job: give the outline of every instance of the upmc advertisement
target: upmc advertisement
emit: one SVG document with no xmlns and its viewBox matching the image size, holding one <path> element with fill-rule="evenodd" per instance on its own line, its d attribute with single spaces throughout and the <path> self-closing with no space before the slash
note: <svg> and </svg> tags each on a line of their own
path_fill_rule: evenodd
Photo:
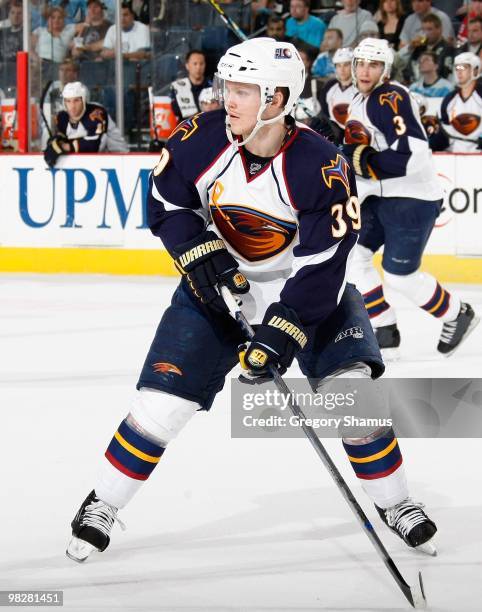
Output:
<svg viewBox="0 0 482 612">
<path fill-rule="evenodd" d="M 159 250 L 163 247 L 159 240 L 151 235 L 146 222 L 145 204 L 149 173 L 158 161 L 158 155 L 75 155 L 63 157 L 57 168 L 48 169 L 41 155 L 0 155 L 0 173 L 2 193 L 0 211 L 0 270 L 3 249 L 24 248 L 37 252 L 43 248 L 81 248 L 145 250 Z M 432 234 L 426 253 L 475 257 L 482 255 L 482 241 L 480 237 L 482 201 L 482 187 L 480 167 L 480 155 L 461 155 L 442 154 L 433 156 L 445 195 L 443 211 Z"/>
</svg>

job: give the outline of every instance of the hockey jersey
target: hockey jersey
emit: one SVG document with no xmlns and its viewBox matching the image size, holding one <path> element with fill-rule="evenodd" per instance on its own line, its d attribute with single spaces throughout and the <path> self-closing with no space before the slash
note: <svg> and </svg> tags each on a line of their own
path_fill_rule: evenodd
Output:
<svg viewBox="0 0 482 612">
<path fill-rule="evenodd" d="M 322 112 L 340 127 L 344 128 L 348 115 L 348 109 L 357 91 L 352 84 L 345 88 L 343 88 L 337 79 L 332 79 L 325 84 L 321 93 L 321 102 Z"/>
<path fill-rule="evenodd" d="M 180 124 L 171 135 L 158 163 L 151 174 L 148 201 L 148 222 L 152 232 L 161 239 L 169 252 L 174 253 L 177 246 L 193 238 L 208 227 L 221 236 L 251 284 L 250 294 L 243 297 L 243 306 L 251 322 L 260 322 L 268 305 L 279 300 L 296 311 L 302 322 L 307 325 L 324 320 L 336 307 L 344 290 L 348 259 L 355 244 L 360 223 L 354 176 L 347 161 L 333 145 L 310 129 L 293 122 L 279 152 L 255 174 L 250 173 L 243 147 L 230 143 L 226 134 L 224 109 L 196 115 Z"/>
<path fill-rule="evenodd" d="M 457 89 L 447 95 L 442 102 L 440 113 L 440 119 L 443 127 L 449 139 L 449 144 L 447 150 L 454 152 L 478 152 L 478 139 L 482 132 L 481 120 L 482 118 L 482 84 L 478 83 L 470 96 L 466 99 L 463 98 L 459 89 Z"/>
<path fill-rule="evenodd" d="M 420 120 L 417 104 L 406 88 L 395 82 L 387 82 L 375 88 L 369 95 L 357 94 L 353 100 L 345 127 L 345 143 L 367 145 L 378 151 L 370 156 L 370 166 L 373 176 L 369 179 L 357 176 L 357 185 L 360 201 L 371 195 L 382 197 L 403 197 L 431 201 L 442 199 L 443 193 L 437 177 L 426 135 Z"/>
<path fill-rule="evenodd" d="M 78 122 L 72 122 L 69 118 L 68 113 L 64 110 L 60 111 L 56 116 L 57 131 L 64 135 L 74 143 L 75 152 L 87 152 L 91 153 L 104 151 L 117 152 L 128 152 L 128 147 L 115 123 L 108 114 L 106 109 L 99 104 L 93 103 L 87 103 L 84 113 Z"/>
</svg>

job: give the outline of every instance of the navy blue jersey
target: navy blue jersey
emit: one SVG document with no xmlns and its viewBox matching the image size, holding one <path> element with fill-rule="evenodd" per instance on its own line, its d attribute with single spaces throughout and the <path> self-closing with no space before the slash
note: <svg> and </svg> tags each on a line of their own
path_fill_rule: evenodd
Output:
<svg viewBox="0 0 482 612">
<path fill-rule="evenodd" d="M 168 251 L 173 252 L 176 246 L 191 239 L 208 227 L 220 235 L 252 284 L 251 295 L 243 298 L 248 316 L 254 322 L 260 321 L 268 304 L 279 300 L 296 311 L 304 325 L 322 321 L 334 311 L 344 290 L 348 260 L 361 224 L 354 175 L 347 161 L 331 143 L 304 126 L 291 123 L 280 151 L 254 174 L 243 148 L 229 142 L 226 135 L 224 109 L 196 115 L 178 126 L 172 134 L 151 177 L 148 201 L 148 222 L 153 233 L 161 238 Z"/>
</svg>

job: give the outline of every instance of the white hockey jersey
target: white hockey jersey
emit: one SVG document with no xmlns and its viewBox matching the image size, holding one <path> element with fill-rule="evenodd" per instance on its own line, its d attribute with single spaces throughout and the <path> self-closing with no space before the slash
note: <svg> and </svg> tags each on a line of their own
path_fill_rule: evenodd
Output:
<svg viewBox="0 0 482 612">
<path fill-rule="evenodd" d="M 344 129 L 348 115 L 349 107 L 353 100 L 357 92 L 353 85 L 343 88 L 337 79 L 332 79 L 326 83 L 322 90 L 321 99 L 322 112 L 340 127 Z"/>
<path fill-rule="evenodd" d="M 482 133 L 482 84 L 478 84 L 468 99 L 463 99 L 459 88 L 445 96 L 443 100 L 440 111 L 440 119 L 444 129 L 449 138 L 449 145 L 447 150 L 453 152 L 479 152 L 477 145 L 478 138 Z"/>
<path fill-rule="evenodd" d="M 406 88 L 396 82 L 387 82 L 376 88 L 367 96 L 358 93 L 353 100 L 345 127 L 345 143 L 349 145 L 368 145 L 377 151 L 370 156 L 370 167 L 373 177 L 369 179 L 358 176 L 356 178 L 359 197 L 361 201 L 372 194 L 381 197 L 401 197 L 418 199 L 426 201 L 436 201 L 443 198 L 443 192 L 436 173 L 426 135 L 420 120 L 417 104 Z"/>
</svg>

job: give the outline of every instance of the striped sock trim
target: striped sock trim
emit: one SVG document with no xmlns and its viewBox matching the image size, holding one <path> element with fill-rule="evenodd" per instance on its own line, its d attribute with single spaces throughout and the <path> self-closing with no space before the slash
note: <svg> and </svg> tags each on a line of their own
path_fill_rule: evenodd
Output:
<svg viewBox="0 0 482 612">
<path fill-rule="evenodd" d="M 105 456 L 114 467 L 127 476 L 136 480 L 146 480 L 155 467 L 158 463 L 165 449 L 149 441 L 129 426 L 125 419 L 120 425 L 106 451 Z"/>
<path fill-rule="evenodd" d="M 436 287 L 434 293 L 430 299 L 426 304 L 420 307 L 425 310 L 430 314 L 438 318 L 443 316 L 447 311 L 449 307 L 450 303 L 450 293 L 447 291 L 437 282 Z"/>
<path fill-rule="evenodd" d="M 379 315 L 390 307 L 389 303 L 387 303 L 385 299 L 382 285 L 380 285 L 375 288 L 367 293 L 363 294 L 364 303 L 370 319 Z"/>
<path fill-rule="evenodd" d="M 391 474 L 402 464 L 403 460 L 397 439 L 392 429 L 383 436 L 366 444 L 355 445 L 343 441 L 344 448 L 357 477 L 364 480 L 371 480 L 385 477 Z"/>
</svg>

